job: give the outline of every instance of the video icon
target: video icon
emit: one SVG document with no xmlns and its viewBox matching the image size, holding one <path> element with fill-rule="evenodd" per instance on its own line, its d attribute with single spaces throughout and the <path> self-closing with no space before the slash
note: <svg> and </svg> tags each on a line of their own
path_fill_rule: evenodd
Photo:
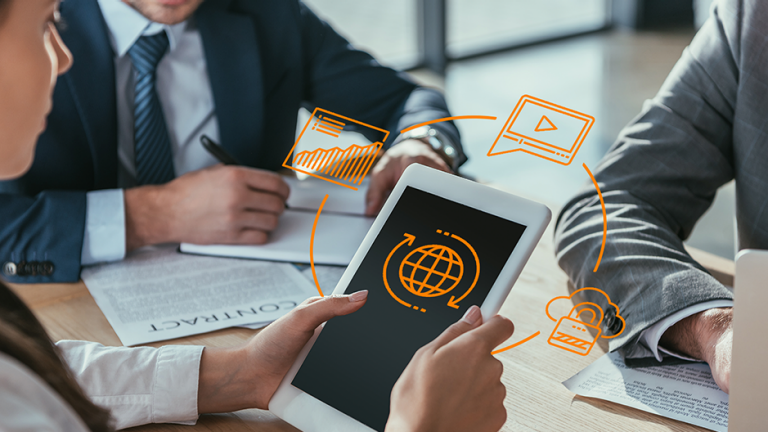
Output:
<svg viewBox="0 0 768 432">
<path fill-rule="evenodd" d="M 487 156 L 495 156 L 512 152 L 521 151 L 564 165 L 569 165 L 573 160 L 595 121 L 594 117 L 525 94 L 519 101 L 489 151 Z"/>
</svg>

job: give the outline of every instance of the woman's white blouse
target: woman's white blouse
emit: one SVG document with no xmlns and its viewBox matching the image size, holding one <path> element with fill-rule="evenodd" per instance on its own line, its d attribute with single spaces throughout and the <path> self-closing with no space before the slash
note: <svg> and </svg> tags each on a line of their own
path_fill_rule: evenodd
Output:
<svg viewBox="0 0 768 432">
<path fill-rule="evenodd" d="M 141 347 L 137 348 L 107 347 L 97 343 L 80 341 L 59 341 L 57 345 L 79 384 L 94 403 L 110 410 L 117 429 L 121 429 L 149 423 L 169 423 L 194 424 L 198 418 L 197 407 L 197 396 L 200 362 L 203 346 L 168 346 L 160 348 Z M 10 356 L 0 353 L 0 431 L 87 431 L 86 427 L 69 405 L 53 389 L 31 370 Z"/>
</svg>

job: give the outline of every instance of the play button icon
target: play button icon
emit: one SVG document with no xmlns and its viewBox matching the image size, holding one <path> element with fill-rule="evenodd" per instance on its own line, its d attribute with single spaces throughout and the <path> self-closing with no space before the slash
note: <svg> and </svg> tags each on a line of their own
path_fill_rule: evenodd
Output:
<svg viewBox="0 0 768 432">
<path fill-rule="evenodd" d="M 537 125 L 534 131 L 537 132 L 553 131 L 558 129 L 547 117 L 545 114 L 544 116 L 542 116 Z"/>
<path fill-rule="evenodd" d="M 487 156 L 494 156 L 518 152 L 524 152 L 563 165 L 569 165 L 573 160 L 595 121 L 594 117 L 529 95 L 525 95 L 521 97 L 507 121 L 488 152 Z"/>
</svg>

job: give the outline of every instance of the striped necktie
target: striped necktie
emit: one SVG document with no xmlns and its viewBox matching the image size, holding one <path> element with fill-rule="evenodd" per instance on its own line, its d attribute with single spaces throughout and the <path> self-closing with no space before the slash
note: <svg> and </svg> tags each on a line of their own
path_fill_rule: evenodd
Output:
<svg viewBox="0 0 768 432">
<path fill-rule="evenodd" d="M 175 178 L 172 150 L 166 123 L 156 88 L 156 74 L 157 66 L 169 47 L 169 39 L 164 31 L 156 35 L 140 37 L 128 52 L 132 60 L 135 74 L 134 135 L 135 145 L 135 161 L 136 177 L 138 185 L 147 185 L 167 183 Z"/>
</svg>

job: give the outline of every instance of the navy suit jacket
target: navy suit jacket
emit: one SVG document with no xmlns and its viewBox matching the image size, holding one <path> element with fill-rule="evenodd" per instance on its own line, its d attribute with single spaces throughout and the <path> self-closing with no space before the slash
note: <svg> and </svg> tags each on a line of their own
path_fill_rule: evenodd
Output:
<svg viewBox="0 0 768 432">
<path fill-rule="evenodd" d="M 298 109 L 303 106 L 311 110 L 317 106 L 395 131 L 429 120 L 449 116 L 443 96 L 436 91 L 419 87 L 394 70 L 379 65 L 369 54 L 357 50 L 298 0 L 206 0 L 194 16 L 202 38 L 220 132 L 221 143 L 237 160 L 252 167 L 277 171 L 294 143 Z M 67 25 L 61 36 L 75 57 L 73 68 L 59 80 L 54 92 L 54 108 L 48 119 L 48 128 L 39 139 L 35 161 L 30 171 L 20 179 L 0 183 L 0 263 L 43 262 L 51 263 L 53 272 L 33 271 L 34 275 L 7 277 L 8 281 L 26 283 L 78 281 L 80 272 L 80 259 L 85 225 L 86 191 L 117 188 L 118 174 L 116 92 L 114 59 L 107 28 L 96 0 L 68 0 L 61 5 L 61 13 Z M 441 123 L 436 126 L 457 144 L 461 141 L 453 123 Z"/>
</svg>

